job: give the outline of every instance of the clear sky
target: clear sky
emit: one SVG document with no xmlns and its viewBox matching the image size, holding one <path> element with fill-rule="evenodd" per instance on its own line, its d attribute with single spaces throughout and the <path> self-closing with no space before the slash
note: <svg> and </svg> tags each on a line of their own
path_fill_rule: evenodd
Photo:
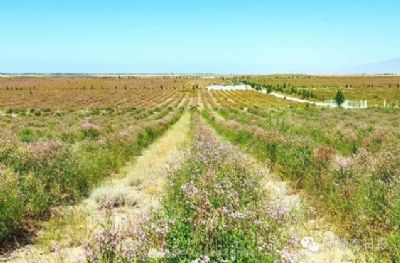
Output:
<svg viewBox="0 0 400 263">
<path fill-rule="evenodd" d="M 128 1 L 118 0 L 11 0 L 2 2 L 0 6 L 0 72 L 98 72 L 197 73 L 256 73 L 313 72 L 326 73 L 345 70 L 351 67 L 400 57 L 400 0 L 324 0 L 316 1 L 278 0 L 274 1 L 238 0 L 165 1 L 157 0 Z"/>
</svg>

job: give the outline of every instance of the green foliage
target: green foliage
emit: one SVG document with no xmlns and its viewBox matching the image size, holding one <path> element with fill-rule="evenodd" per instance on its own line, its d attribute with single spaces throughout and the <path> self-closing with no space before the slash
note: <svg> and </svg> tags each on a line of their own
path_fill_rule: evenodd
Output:
<svg viewBox="0 0 400 263">
<path fill-rule="evenodd" d="M 399 246 L 397 233 L 400 228 L 400 192 L 398 191 L 400 174 L 400 155 L 396 147 L 391 147 L 396 140 L 390 134 L 388 138 L 383 139 L 382 134 L 372 137 L 373 131 L 370 127 L 360 132 L 357 136 L 349 130 L 343 129 L 339 130 L 340 136 L 335 133 L 328 134 L 322 130 L 299 129 L 292 126 L 282 129 L 280 124 L 283 123 L 283 109 L 279 113 L 272 117 L 272 112 L 265 113 L 252 107 L 251 112 L 264 118 L 260 125 L 265 130 L 249 126 L 249 116 L 233 109 L 221 111 L 221 115 L 231 121 L 219 120 L 205 110 L 203 115 L 217 131 L 228 139 L 254 154 L 258 159 L 270 161 L 275 172 L 290 180 L 310 195 L 312 201 L 324 211 L 335 215 L 335 219 L 340 221 L 340 226 L 353 236 L 366 242 L 373 238 L 381 237 L 385 246 L 376 247 L 371 252 L 387 263 L 398 258 Z M 309 120 L 316 118 L 314 110 L 308 109 Z M 368 152 L 364 149 L 359 149 L 367 146 L 376 152 Z M 382 148 L 383 140 L 391 143 Z M 336 154 L 341 152 L 346 153 L 347 157 Z M 232 119 L 239 121 L 236 124 Z"/>
<path fill-rule="evenodd" d="M 170 182 L 164 203 L 164 211 L 160 216 L 161 222 L 174 222 L 167 225 L 169 230 L 166 236 L 166 248 L 170 253 L 167 262 L 187 261 L 206 258 L 212 262 L 274 262 L 276 256 L 274 249 L 268 250 L 262 244 L 275 234 L 276 222 L 270 221 L 262 207 L 264 193 L 260 184 L 260 175 L 248 168 L 245 160 L 232 149 L 226 148 L 213 139 L 207 130 L 200 130 L 200 135 L 196 140 L 190 160 L 170 177 Z M 240 137 L 240 141 L 244 142 L 248 136 Z M 256 218 L 262 223 L 254 224 Z M 279 246 L 276 242 L 275 246 Z"/>
<path fill-rule="evenodd" d="M 390 255 L 389 258 L 392 262 L 399 262 L 400 260 L 400 233 L 398 232 L 394 232 L 389 235 L 387 240 L 388 246 L 387 245 L 388 254 Z"/>
<path fill-rule="evenodd" d="M 341 107 L 341 106 L 345 101 L 345 97 L 343 92 L 339 90 L 339 92 L 338 90 L 335 96 L 335 100 L 338 106 Z"/>
<path fill-rule="evenodd" d="M 34 135 L 31 129 L 26 129 L 22 131 L 20 137 L 22 142 L 29 143 L 33 141 Z"/>
<path fill-rule="evenodd" d="M 82 130 L 83 134 L 83 137 L 86 138 L 91 139 L 95 139 L 99 137 L 100 135 L 100 131 L 97 129 L 84 129 Z"/>
<path fill-rule="evenodd" d="M 0 238 L 3 239 L 9 238 L 18 228 L 23 215 L 23 205 L 22 201 L 20 197 L 21 194 L 18 185 L 18 175 L 1 167 L 0 168 Z"/>
<path fill-rule="evenodd" d="M 261 184 L 264 174 L 258 171 L 257 167 L 249 166 L 247 158 L 230 145 L 219 142 L 214 136 L 212 132 L 201 123 L 197 112 L 195 112 L 193 120 L 195 128 L 195 135 L 188 158 L 182 166 L 173 170 L 169 176 L 162 202 L 163 208 L 153 214 L 151 218 L 129 226 L 127 231 L 118 231 L 109 224 L 104 225 L 89 244 L 87 251 L 90 256 L 89 262 L 238 262 L 276 262 L 279 257 L 279 252 L 286 243 L 280 229 L 289 222 L 273 220 L 275 212 L 267 209 L 266 193 Z M 128 243 L 129 247 L 121 245 Z"/>
<path fill-rule="evenodd" d="M 96 126 L 87 125 L 82 128 L 86 132 L 85 137 L 91 140 L 84 140 L 74 147 L 66 142 L 54 141 L 56 140 L 34 142 L 33 132 L 29 129 L 23 130 L 21 136 L 25 142 L 17 147 L 13 144 L 0 145 L 0 161 L 12 170 L 4 175 L 0 166 L 0 242 L 16 232 L 20 226 L 20 221 L 23 217 L 27 217 L 36 219 L 45 218 L 49 215 L 49 209 L 54 206 L 73 202 L 87 195 L 92 187 L 99 183 L 102 178 L 119 169 L 131 158 L 136 155 L 159 136 L 182 115 L 180 110 L 168 116 L 164 113 L 160 114 L 161 119 L 150 122 L 129 135 L 121 134 L 117 136 L 102 137 L 102 140 L 92 140 L 101 136 Z"/>
</svg>

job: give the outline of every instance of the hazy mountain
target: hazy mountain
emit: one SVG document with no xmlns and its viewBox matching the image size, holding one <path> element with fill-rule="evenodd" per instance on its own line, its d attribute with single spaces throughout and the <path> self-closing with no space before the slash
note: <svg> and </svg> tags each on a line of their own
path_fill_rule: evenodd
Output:
<svg viewBox="0 0 400 263">
<path fill-rule="evenodd" d="M 351 69 L 350 70 L 351 73 L 361 73 L 372 74 L 377 73 L 375 74 L 394 73 L 400 73 L 400 58 L 389 60 L 388 60 L 376 63 L 368 64 L 355 67 Z"/>
</svg>

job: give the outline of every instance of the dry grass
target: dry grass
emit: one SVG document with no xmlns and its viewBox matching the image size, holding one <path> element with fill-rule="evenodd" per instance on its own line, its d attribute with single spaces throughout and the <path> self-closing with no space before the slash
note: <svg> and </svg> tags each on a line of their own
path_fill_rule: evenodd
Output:
<svg viewBox="0 0 400 263">
<path fill-rule="evenodd" d="M 79 207 L 69 207 L 61 209 L 58 215 L 52 217 L 49 221 L 44 224 L 44 228 L 36 241 L 36 245 L 41 248 L 47 251 L 55 251 L 59 247 L 74 247 L 82 245 L 82 242 L 86 239 L 90 232 L 89 228 L 87 223 L 88 215 L 87 211 Z"/>
<path fill-rule="evenodd" d="M 181 150 L 190 143 L 186 135 L 190 133 L 190 116 L 187 112 L 178 123 L 162 138 L 148 149 L 144 151 L 143 155 L 139 157 L 136 163 L 132 167 L 128 167 L 127 170 L 128 185 L 135 186 L 144 190 L 152 195 L 159 193 L 162 189 L 165 177 L 169 169 L 180 163 L 183 156 Z"/>
<path fill-rule="evenodd" d="M 130 187 L 121 187 L 117 188 L 112 186 L 107 185 L 96 189 L 93 193 L 92 196 L 100 208 L 113 207 L 130 206 L 134 206 L 139 203 L 141 198 L 139 193 L 134 189 Z"/>
</svg>

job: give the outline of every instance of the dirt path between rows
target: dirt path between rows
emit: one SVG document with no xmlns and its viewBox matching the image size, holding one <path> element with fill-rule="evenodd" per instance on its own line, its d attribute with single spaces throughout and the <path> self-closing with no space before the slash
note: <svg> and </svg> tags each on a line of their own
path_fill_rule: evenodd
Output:
<svg viewBox="0 0 400 263">
<path fill-rule="evenodd" d="M 50 220 L 48 228 L 39 235 L 39 241 L 51 237 L 50 233 L 54 232 L 61 233 L 62 238 L 56 241 L 46 240 L 51 245 L 47 251 L 36 245 L 29 245 L 14 252 L 6 261 L 13 262 L 85 262 L 84 239 L 89 238 L 89 234 L 94 232 L 99 225 L 110 218 L 110 214 L 105 215 L 103 207 L 111 208 L 111 219 L 115 228 L 122 228 L 140 221 L 154 210 L 161 208 L 160 202 L 166 177 L 170 170 L 177 167 L 185 160 L 186 150 L 190 145 L 191 123 L 190 113 L 186 112 L 177 123 L 170 128 L 165 134 L 146 149 L 141 156 L 124 168 L 119 177 L 107 182 L 93 191 L 90 197 L 79 204 L 69 209 L 74 215 L 69 219 L 62 221 L 62 229 L 51 229 L 52 221 L 57 222 L 58 218 Z"/>
<path fill-rule="evenodd" d="M 326 263 L 353 262 L 364 262 L 361 256 L 356 254 L 350 244 L 342 239 L 336 234 L 333 226 L 328 224 L 324 219 L 323 215 L 310 219 L 308 215 L 312 209 L 301 195 L 301 193 L 294 192 L 287 183 L 279 178 L 270 171 L 267 164 L 261 163 L 249 154 L 244 152 L 238 147 L 234 146 L 243 156 L 249 164 L 264 175 L 263 185 L 268 195 L 268 213 L 278 220 L 290 218 L 284 230 L 290 238 L 290 246 L 281 253 L 283 262 L 298 263 Z M 228 142 L 211 127 L 210 128 L 214 131 L 215 137 L 224 142 Z M 217 112 L 214 117 L 224 120 Z"/>
</svg>

